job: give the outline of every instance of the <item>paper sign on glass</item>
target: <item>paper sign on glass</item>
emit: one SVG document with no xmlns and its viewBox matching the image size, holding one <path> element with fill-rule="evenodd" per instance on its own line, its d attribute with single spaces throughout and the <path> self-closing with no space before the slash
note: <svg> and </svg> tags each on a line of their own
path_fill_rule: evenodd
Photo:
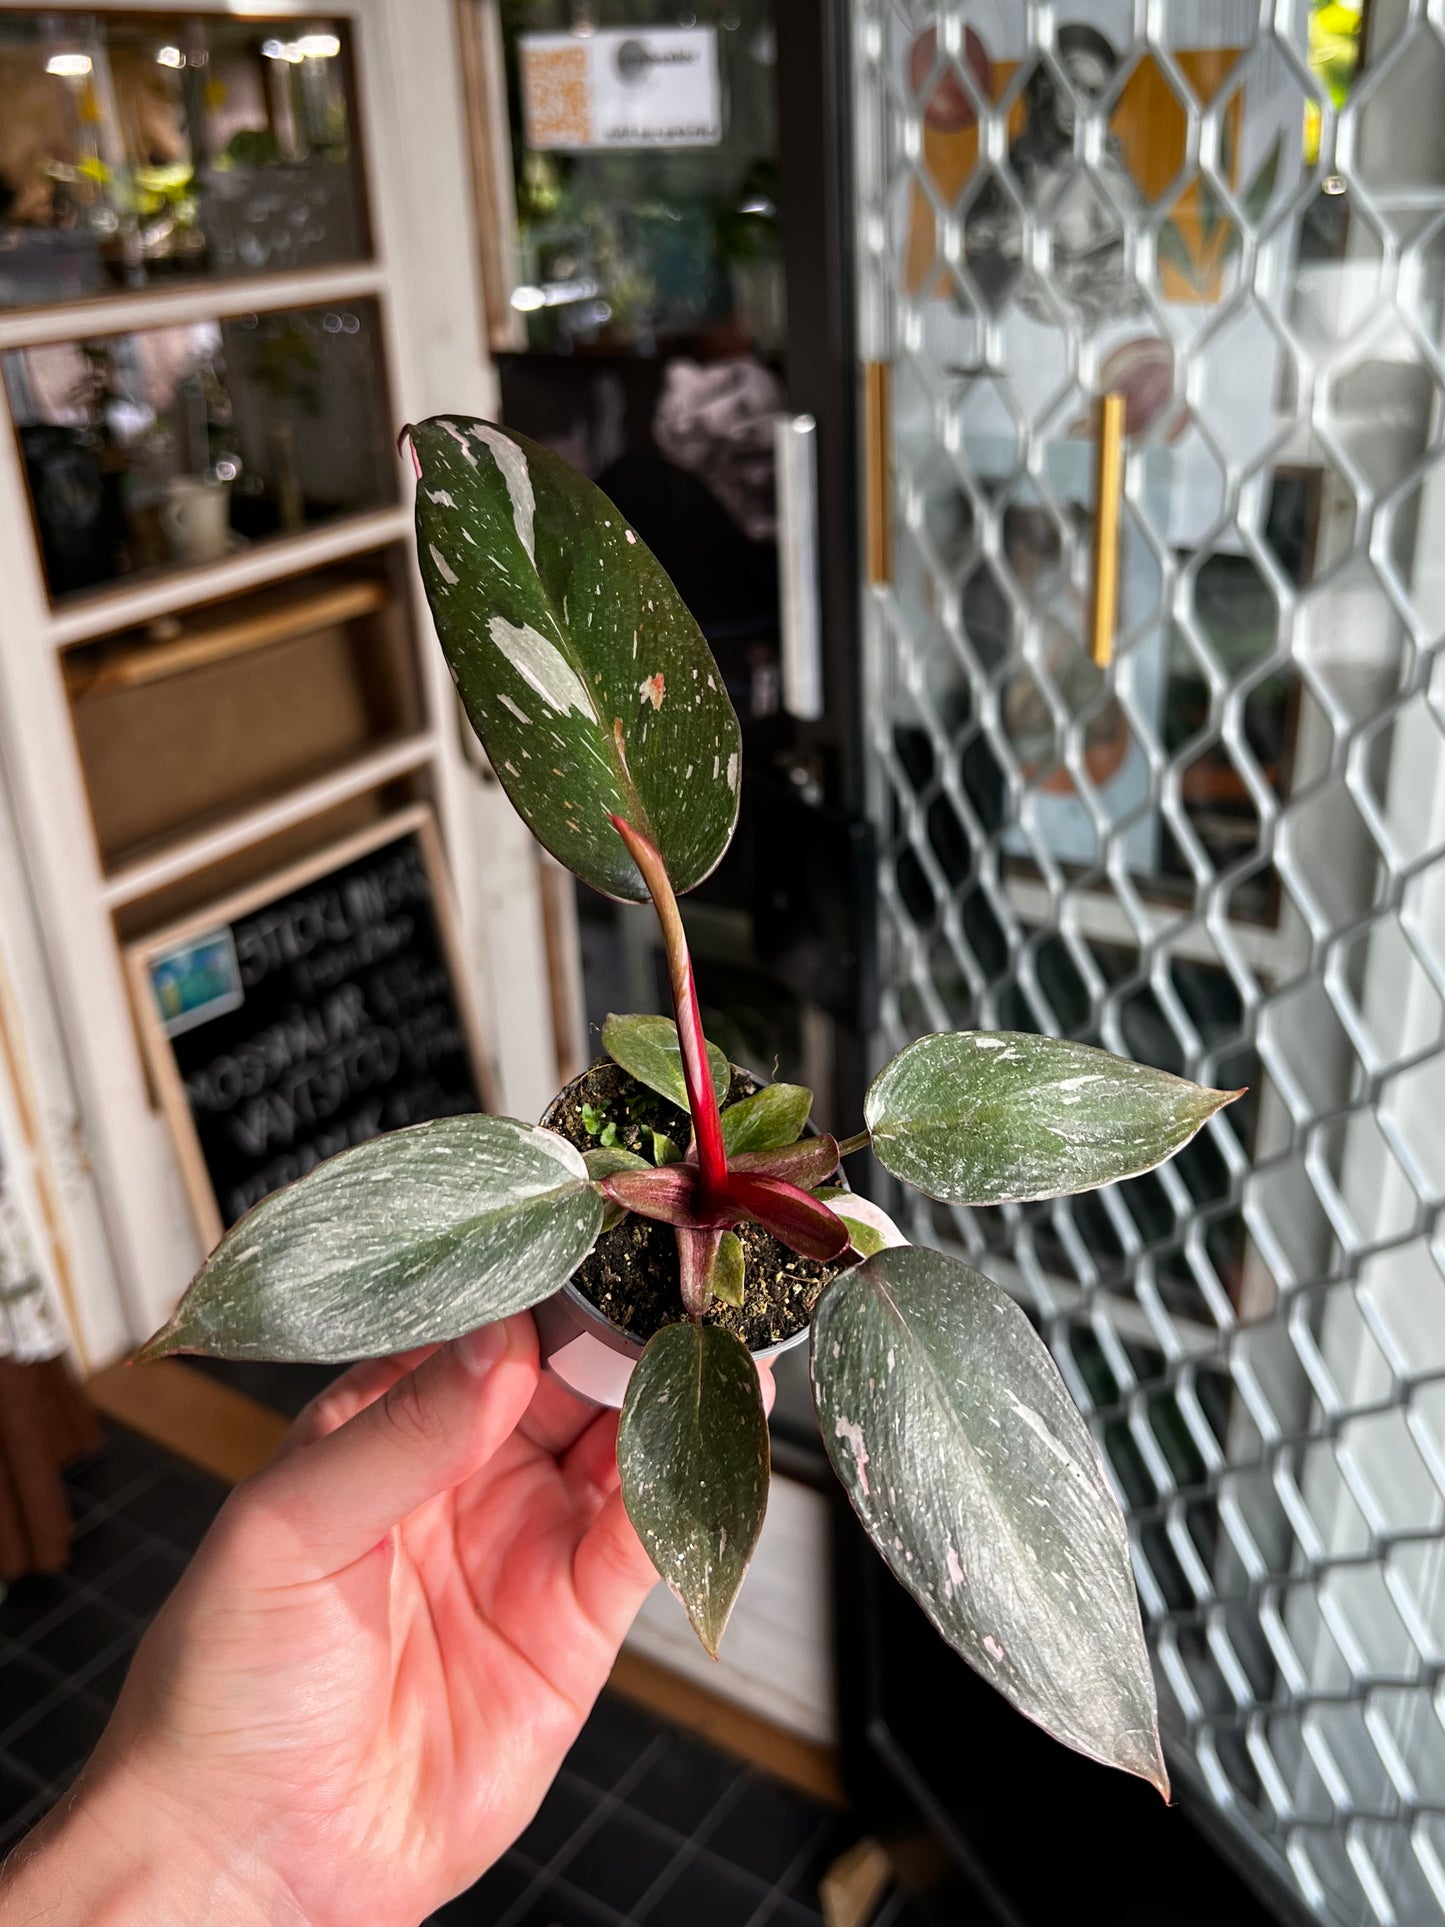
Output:
<svg viewBox="0 0 1445 1927">
<path fill-rule="evenodd" d="M 221 928 L 162 951 L 149 961 L 149 975 L 158 1012 L 166 1037 L 175 1037 L 208 1020 L 241 1007 L 245 998 L 233 938 L 229 928 Z"/>
<path fill-rule="evenodd" d="M 518 37 L 527 145 L 536 151 L 711 146 L 722 139 L 722 113 L 716 33 L 713 27 L 667 29 L 607 29 L 588 34 L 538 33 Z"/>
</svg>

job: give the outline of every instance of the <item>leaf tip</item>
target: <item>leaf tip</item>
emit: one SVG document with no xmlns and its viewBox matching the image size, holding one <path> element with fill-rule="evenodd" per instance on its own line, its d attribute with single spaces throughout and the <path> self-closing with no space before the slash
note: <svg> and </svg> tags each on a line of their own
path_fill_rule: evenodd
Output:
<svg viewBox="0 0 1445 1927">
<path fill-rule="evenodd" d="M 714 1611 L 696 1610 L 684 1601 L 692 1627 L 701 1645 L 715 1663 L 720 1663 L 720 1648 L 731 1613 L 731 1599 L 719 1619 Z"/>
<path fill-rule="evenodd" d="M 1172 1791 L 1170 1778 L 1161 1746 L 1156 1732 L 1154 1736 L 1154 1748 L 1152 1761 L 1148 1768 L 1140 1770 L 1140 1774 L 1158 1793 L 1167 1806 L 1172 1804 Z"/>
<path fill-rule="evenodd" d="M 1137 1729 L 1120 1737 L 1113 1749 L 1096 1757 L 1148 1783 L 1168 1805 L 1172 1803 L 1172 1788 L 1156 1720 L 1150 1727 Z"/>
<path fill-rule="evenodd" d="M 185 1348 L 179 1339 L 180 1327 L 178 1320 L 174 1317 L 134 1351 L 127 1362 L 131 1364 L 141 1364 L 159 1361 Z"/>
<path fill-rule="evenodd" d="M 405 450 L 410 454 L 415 476 L 419 480 L 422 473 L 421 462 L 415 444 L 415 430 L 412 424 L 404 423 L 398 433 L 396 445 L 399 458 Z"/>
<path fill-rule="evenodd" d="M 1244 1086 L 1231 1090 L 1203 1087 L 1204 1095 L 1209 1101 L 1209 1108 L 1206 1114 L 1206 1120 L 1214 1116 L 1247 1094 L 1250 1087 Z"/>
</svg>

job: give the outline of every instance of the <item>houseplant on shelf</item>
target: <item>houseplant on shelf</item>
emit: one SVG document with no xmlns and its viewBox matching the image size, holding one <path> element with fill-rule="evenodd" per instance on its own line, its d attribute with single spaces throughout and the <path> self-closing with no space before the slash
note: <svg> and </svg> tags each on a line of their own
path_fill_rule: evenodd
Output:
<svg viewBox="0 0 1445 1927">
<path fill-rule="evenodd" d="M 536 1306 L 544 1328 L 560 1302 L 607 1334 L 625 1361 L 618 1458 L 626 1509 L 653 1560 L 714 1655 L 764 1519 L 770 1450 L 754 1353 L 810 1335 L 814 1401 L 828 1454 L 874 1544 L 944 1637 L 1020 1710 L 1072 1747 L 1167 1787 L 1125 1529 L 1091 1438 L 1041 1340 L 1005 1292 L 951 1257 L 906 1246 L 880 1212 L 839 1187 L 839 1160 L 868 1143 L 887 1170 L 936 1199 L 974 1206 L 1072 1193 L 1148 1170 L 1181 1147 L 1229 1097 L 1075 1043 L 1013 1033 L 924 1036 L 885 1067 L 867 1092 L 864 1131 L 843 1141 L 809 1128 L 811 1093 L 786 1083 L 758 1085 L 704 1038 L 677 897 L 707 876 L 727 848 L 737 817 L 741 748 L 738 724 L 701 634 L 653 557 L 600 491 L 547 450 L 485 422 L 443 416 L 406 430 L 416 471 L 419 559 L 442 645 L 467 711 L 512 802 L 544 845 L 594 888 L 657 911 L 676 1016 L 613 1016 L 603 1032 L 604 1057 L 553 1102 L 544 1128 L 494 1116 L 449 1118 L 372 1140 L 263 1201 L 221 1241 L 145 1357 L 181 1351 L 323 1362 L 398 1351 Z"/>
</svg>

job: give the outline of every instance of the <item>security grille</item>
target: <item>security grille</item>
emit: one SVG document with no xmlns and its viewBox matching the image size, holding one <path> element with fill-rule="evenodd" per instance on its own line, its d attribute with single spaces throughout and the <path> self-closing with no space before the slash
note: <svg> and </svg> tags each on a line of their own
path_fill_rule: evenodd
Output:
<svg viewBox="0 0 1445 1927">
<path fill-rule="evenodd" d="M 1163 1171 L 1084 1199 L 980 1212 L 917 1205 L 913 1235 L 956 1250 L 1016 1292 L 1046 1336 L 1126 1499 L 1173 1760 L 1327 1921 L 1433 1922 L 1445 1917 L 1445 1259 L 1438 1206 L 1445 1191 L 1445 680 L 1436 648 L 1445 610 L 1445 17 L 1415 0 L 1367 6 L 1236 0 L 977 0 L 951 5 L 855 0 L 863 353 L 892 366 L 892 562 L 869 598 L 870 760 L 882 847 L 883 1057 L 925 1030 L 986 1025 L 1062 1033 L 1249 1093 Z M 1123 396 L 1124 468 L 1112 596 L 1094 650 L 1091 592 L 1102 563 L 1094 467 L 1103 394 Z"/>
</svg>

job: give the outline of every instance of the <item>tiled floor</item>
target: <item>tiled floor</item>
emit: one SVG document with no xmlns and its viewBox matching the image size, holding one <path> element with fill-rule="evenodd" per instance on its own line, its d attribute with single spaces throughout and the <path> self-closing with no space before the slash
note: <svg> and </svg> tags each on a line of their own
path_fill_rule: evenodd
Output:
<svg viewBox="0 0 1445 1927">
<path fill-rule="evenodd" d="M 817 1877 L 856 1834 L 851 1821 L 608 1696 L 593 1716 L 532 1826 L 480 1885 L 435 1916 L 436 1927 L 614 1927 L 625 1921 L 658 1927 L 818 1927 Z"/>
<path fill-rule="evenodd" d="M 128 1433 L 115 1431 L 103 1452 L 73 1470 L 68 1480 L 77 1521 L 72 1567 L 62 1576 L 30 1578 L 17 1583 L 0 1602 L 0 1854 L 34 1822 L 76 1773 L 104 1723 L 144 1625 L 168 1594 L 225 1495 L 224 1488 Z"/>
<path fill-rule="evenodd" d="M 436 1927 L 727 1927 L 819 1927 L 817 1877 L 857 1834 L 853 1821 L 672 1728 L 614 1696 L 605 1695 L 529 1830 L 479 1885 L 434 1916 Z M 73 1778 L 101 1728 L 145 1623 L 167 1595 L 224 1496 L 224 1488 L 127 1431 L 113 1429 L 104 1451 L 69 1474 L 77 1521 L 73 1567 L 63 1576 L 20 1581 L 0 1604 L 0 1856 L 11 1846 Z M 876 1927 L 905 1927 L 911 1913 L 896 1895 L 877 1917 Z"/>
</svg>

